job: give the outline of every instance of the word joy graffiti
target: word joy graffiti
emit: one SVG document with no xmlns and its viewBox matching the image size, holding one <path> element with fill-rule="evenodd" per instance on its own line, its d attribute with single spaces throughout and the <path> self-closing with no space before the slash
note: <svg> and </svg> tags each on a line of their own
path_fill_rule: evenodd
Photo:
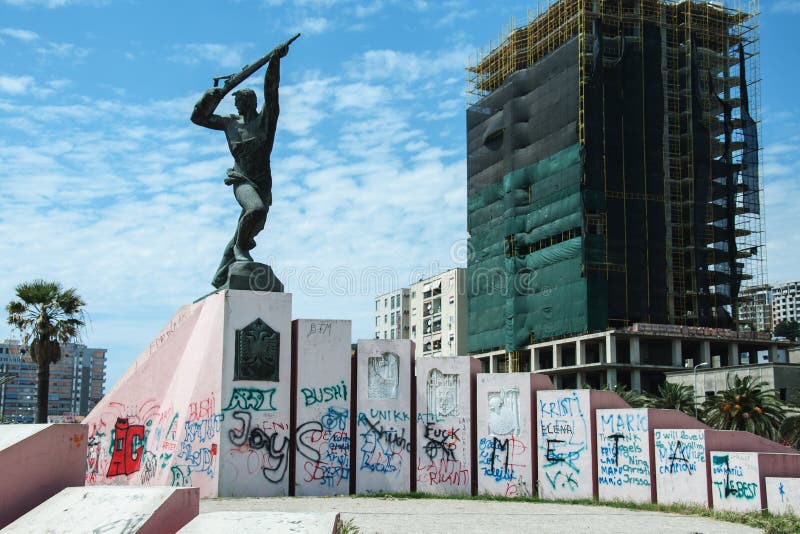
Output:
<svg viewBox="0 0 800 534">
<path fill-rule="evenodd" d="M 235 447 L 246 449 L 252 452 L 261 454 L 260 465 L 263 476 L 271 483 L 280 483 L 284 478 L 287 471 L 290 442 L 288 437 L 279 435 L 275 430 L 271 434 L 256 425 L 251 428 L 252 414 L 245 411 L 236 411 L 232 413 L 232 418 L 240 422 L 241 426 L 228 431 L 228 439 Z"/>
</svg>

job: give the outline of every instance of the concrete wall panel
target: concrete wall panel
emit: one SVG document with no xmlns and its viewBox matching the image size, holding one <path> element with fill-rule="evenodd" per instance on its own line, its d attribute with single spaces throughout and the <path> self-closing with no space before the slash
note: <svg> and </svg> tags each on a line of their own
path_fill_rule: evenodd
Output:
<svg viewBox="0 0 800 534">
<path fill-rule="evenodd" d="M 765 489 L 768 512 L 774 515 L 781 515 L 788 514 L 800 516 L 800 478 L 772 477 L 765 477 Z"/>
<path fill-rule="evenodd" d="M 476 398 L 476 424 L 478 475 L 478 493 L 510 497 L 515 496 L 531 497 L 535 491 L 536 461 L 535 421 L 532 417 L 537 390 L 553 390 L 553 385 L 547 377 L 530 373 L 481 373 L 477 375 Z"/>
<path fill-rule="evenodd" d="M 0 528 L 4 527 L 68 486 L 83 486 L 87 441 L 87 427 L 79 424 L 30 424 L 26 425 L 0 425 L 0 472 L 4 481 L 0 486 Z"/>
<path fill-rule="evenodd" d="M 622 500 L 634 502 L 651 502 L 651 476 L 649 422 L 648 409 L 605 409 L 596 411 L 597 439 L 596 445 L 599 500 Z"/>
<path fill-rule="evenodd" d="M 459 494 L 468 495 L 474 494 L 477 488 L 477 460 L 473 442 L 475 418 L 475 381 L 481 363 L 468 356 L 416 359 L 417 414 L 416 418 L 417 436 L 416 490 L 422 492 L 455 495 Z"/>
<path fill-rule="evenodd" d="M 761 510 L 761 495 L 758 459 L 758 453 L 719 451 L 711 451 L 710 456 L 712 495 L 713 509 L 718 510 L 724 510 L 740 512 L 755 512 Z"/>
<path fill-rule="evenodd" d="M 350 483 L 350 417 L 352 388 L 351 383 L 351 321 L 298 319 L 292 322 L 293 338 L 293 358 L 296 369 L 295 396 L 296 414 L 293 420 L 293 429 L 295 449 L 294 492 L 299 496 L 348 495 Z"/>
<path fill-rule="evenodd" d="M 253 497 L 284 496 L 289 494 L 291 376 L 291 293 L 265 293 L 232 290 L 227 292 L 226 298 L 222 368 L 222 382 L 223 418 L 221 428 L 221 467 L 218 496 L 231 497 Z M 236 330 L 243 329 L 259 318 L 279 334 L 278 381 L 234 380 Z"/>
<path fill-rule="evenodd" d="M 657 499 L 658 504 L 683 504 L 709 507 L 706 438 L 706 431 L 701 429 L 654 429 L 655 462 L 654 467 L 656 481 Z"/>
<path fill-rule="evenodd" d="M 357 396 L 356 440 L 353 467 L 356 493 L 395 492 L 409 492 L 412 488 L 412 478 L 414 471 L 414 380 L 413 372 L 414 346 L 410 340 L 359 340 L 358 344 L 356 384 Z"/>
</svg>

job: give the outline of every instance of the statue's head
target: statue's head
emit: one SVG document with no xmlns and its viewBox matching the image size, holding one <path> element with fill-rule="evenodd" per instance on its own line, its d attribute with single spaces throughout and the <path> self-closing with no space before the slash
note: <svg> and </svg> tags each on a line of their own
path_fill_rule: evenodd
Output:
<svg viewBox="0 0 800 534">
<path fill-rule="evenodd" d="M 257 99 L 256 94 L 252 89 L 246 88 L 237 91 L 233 93 L 236 108 L 240 115 L 245 116 L 257 112 Z"/>
</svg>

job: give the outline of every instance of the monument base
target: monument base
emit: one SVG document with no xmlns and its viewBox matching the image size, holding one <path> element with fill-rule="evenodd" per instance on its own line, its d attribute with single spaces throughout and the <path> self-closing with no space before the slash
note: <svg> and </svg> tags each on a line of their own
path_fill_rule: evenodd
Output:
<svg viewBox="0 0 800 534">
<path fill-rule="evenodd" d="M 270 266 L 262 263 L 245 261 L 236 261 L 229 268 L 227 282 L 220 289 L 226 289 L 269 292 L 284 292 L 284 286 L 274 273 Z"/>
</svg>

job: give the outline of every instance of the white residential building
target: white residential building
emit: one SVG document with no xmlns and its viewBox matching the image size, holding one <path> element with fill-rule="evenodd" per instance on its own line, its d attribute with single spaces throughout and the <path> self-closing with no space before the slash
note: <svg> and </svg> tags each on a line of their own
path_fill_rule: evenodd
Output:
<svg viewBox="0 0 800 534">
<path fill-rule="evenodd" d="M 432 357 L 466 355 L 467 323 L 467 300 L 465 288 L 466 272 L 465 268 L 455 268 L 426 279 L 422 279 L 408 288 L 398 289 L 375 298 L 375 339 L 411 339 L 415 344 L 416 357 Z"/>
<path fill-rule="evenodd" d="M 416 344 L 416 357 L 431 357 L 467 355 L 467 300 L 465 288 L 466 268 L 455 268 L 410 285 L 410 339 Z"/>
<path fill-rule="evenodd" d="M 798 291 L 800 285 L 800 281 L 792 281 L 772 286 L 772 317 L 773 327 L 783 321 L 797 321 L 800 314 L 800 301 Z"/>
<path fill-rule="evenodd" d="M 738 318 L 740 329 L 745 326 L 752 330 L 765 332 L 769 332 L 773 330 L 772 315 L 772 289 L 767 285 L 762 285 L 743 289 L 740 293 L 738 312 Z"/>
<path fill-rule="evenodd" d="M 402 288 L 376 297 L 375 302 L 375 339 L 409 339 L 409 288 Z"/>
</svg>

